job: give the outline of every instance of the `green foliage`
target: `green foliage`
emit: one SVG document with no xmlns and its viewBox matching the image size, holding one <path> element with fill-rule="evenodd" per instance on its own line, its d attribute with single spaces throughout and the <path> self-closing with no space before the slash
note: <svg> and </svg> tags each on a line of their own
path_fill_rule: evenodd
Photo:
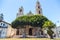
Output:
<svg viewBox="0 0 60 40">
<path fill-rule="evenodd" d="M 31 16 L 29 21 L 31 24 L 31 26 L 36 27 L 43 27 L 41 26 L 45 23 L 43 22 L 49 20 L 45 17 L 41 15 L 33 15 L 35 16 Z"/>
<path fill-rule="evenodd" d="M 44 28 L 46 28 L 50 29 L 55 27 L 56 25 L 50 21 L 48 20 L 49 21 L 45 21 L 43 27 Z"/>
<path fill-rule="evenodd" d="M 52 26 L 50 23 L 52 22 L 49 22 L 49 21 L 45 16 L 41 15 L 34 15 L 32 16 L 22 16 L 15 19 L 12 23 L 12 27 L 15 28 L 22 27 L 23 26 L 24 28 L 25 25 L 29 25 L 33 27 L 41 27 L 41 29 L 43 25 L 45 27 Z M 48 24 L 47 25 L 47 23 L 48 23 Z M 52 23 L 52 24 L 53 24 L 54 23 Z"/>
</svg>

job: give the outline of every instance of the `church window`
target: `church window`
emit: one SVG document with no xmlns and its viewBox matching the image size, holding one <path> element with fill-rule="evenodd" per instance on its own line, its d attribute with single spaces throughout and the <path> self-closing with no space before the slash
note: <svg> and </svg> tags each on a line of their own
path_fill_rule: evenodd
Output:
<svg viewBox="0 0 60 40">
<path fill-rule="evenodd" d="M 17 29 L 16 35 L 19 35 L 19 29 Z"/>
<path fill-rule="evenodd" d="M 22 12 L 22 9 L 20 9 L 20 12 Z"/>
<path fill-rule="evenodd" d="M 1 24 L 2 26 L 2 23 Z"/>
<path fill-rule="evenodd" d="M 5 24 L 2 25 L 5 26 Z"/>
</svg>

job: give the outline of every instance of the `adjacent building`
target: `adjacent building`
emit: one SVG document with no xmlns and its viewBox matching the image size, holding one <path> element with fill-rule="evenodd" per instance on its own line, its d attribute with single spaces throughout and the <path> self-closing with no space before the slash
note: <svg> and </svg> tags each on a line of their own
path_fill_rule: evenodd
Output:
<svg viewBox="0 0 60 40">
<path fill-rule="evenodd" d="M 5 38 L 9 36 L 12 36 L 10 35 L 11 31 L 8 30 L 12 30 L 11 25 L 12 24 L 8 24 L 10 23 L 4 21 L 3 16 L 3 14 L 0 14 L 0 38 Z"/>
</svg>

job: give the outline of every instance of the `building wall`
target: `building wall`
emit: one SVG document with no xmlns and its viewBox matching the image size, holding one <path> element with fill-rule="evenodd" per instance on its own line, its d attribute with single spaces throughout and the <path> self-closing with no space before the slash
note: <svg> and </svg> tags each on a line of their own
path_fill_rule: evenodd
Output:
<svg viewBox="0 0 60 40">
<path fill-rule="evenodd" d="M 41 27 L 33 27 L 26 25 L 26 27 L 24 28 L 19 28 L 19 35 L 22 35 L 25 31 L 26 35 L 29 35 L 29 29 L 32 28 L 32 35 L 36 34 L 34 33 Z M 17 31 L 14 32 L 17 33 Z M 17 29 L 16 28 L 16 30 L 17 30 Z"/>
<path fill-rule="evenodd" d="M 16 31 L 17 29 L 12 28 L 11 25 L 8 25 L 7 32 L 7 37 L 12 37 L 16 35 Z"/>
<path fill-rule="evenodd" d="M 0 38 L 5 38 L 6 37 L 7 29 L 8 28 L 0 28 Z"/>
<path fill-rule="evenodd" d="M 38 29 L 39 31 L 40 27 L 33 27 L 26 25 L 26 27 L 24 28 L 19 28 L 19 35 L 16 35 L 17 31 L 17 29 L 12 28 L 11 25 L 8 25 L 7 33 L 7 37 L 15 37 L 21 35 L 23 35 L 25 31 L 26 35 L 33 36 L 34 36 Z M 29 29 L 32 28 L 32 35 L 29 35 Z"/>
<path fill-rule="evenodd" d="M 8 24 L 4 22 L 0 22 L 0 38 L 5 38 L 7 34 L 7 32 Z"/>
</svg>

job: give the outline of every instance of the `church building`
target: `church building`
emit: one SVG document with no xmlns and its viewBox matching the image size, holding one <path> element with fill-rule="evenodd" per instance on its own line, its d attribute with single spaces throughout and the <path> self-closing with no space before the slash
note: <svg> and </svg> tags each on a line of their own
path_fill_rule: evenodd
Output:
<svg viewBox="0 0 60 40">
<path fill-rule="evenodd" d="M 41 37 L 45 37 L 46 36 L 46 32 L 43 31 L 40 27 L 32 27 L 32 26 L 26 25 L 26 27 L 25 28 L 18 28 L 18 29 L 16 29 L 11 27 L 11 24 L 7 23 L 7 22 L 3 21 L 3 14 L 0 14 L 0 38 L 5 38 L 5 37 L 14 37 L 14 38 L 18 38 L 18 37 L 26 37 L 27 36 L 27 37 L 36 37 L 37 34 L 39 38 L 41 36 Z M 42 14 L 42 8 L 41 8 L 40 2 L 37 0 L 37 2 L 36 2 L 36 6 L 35 6 L 35 13 L 36 13 L 36 15 L 44 15 Z M 24 9 L 23 6 L 20 7 L 16 16 L 18 17 L 24 16 Z M 29 13 L 27 14 L 27 16 L 33 16 L 33 15 L 31 11 L 29 11 Z M 39 34 L 39 35 L 38 34 Z"/>
<path fill-rule="evenodd" d="M 18 37 L 16 36 L 20 37 L 22 35 L 24 38 L 24 35 L 30 37 L 35 37 L 35 35 L 38 35 L 39 37 L 38 33 L 39 31 L 40 36 L 43 37 L 44 37 L 44 32 L 43 34 L 44 31 L 40 29 L 42 28 L 38 27 L 33 27 L 28 25 L 27 24 L 25 28 L 21 28 L 15 29 L 15 33 L 13 37 Z M 36 15 L 42 15 L 42 9 L 39 1 L 37 0 L 35 8 L 36 12 L 35 11 Z M 17 16 L 18 17 L 24 16 L 23 12 L 24 14 L 24 8 L 21 6 L 18 11 Z M 26 15 L 28 16 L 32 16 L 33 15 L 31 11 Z M 46 34 L 45 33 L 45 35 L 46 35 Z"/>
</svg>

